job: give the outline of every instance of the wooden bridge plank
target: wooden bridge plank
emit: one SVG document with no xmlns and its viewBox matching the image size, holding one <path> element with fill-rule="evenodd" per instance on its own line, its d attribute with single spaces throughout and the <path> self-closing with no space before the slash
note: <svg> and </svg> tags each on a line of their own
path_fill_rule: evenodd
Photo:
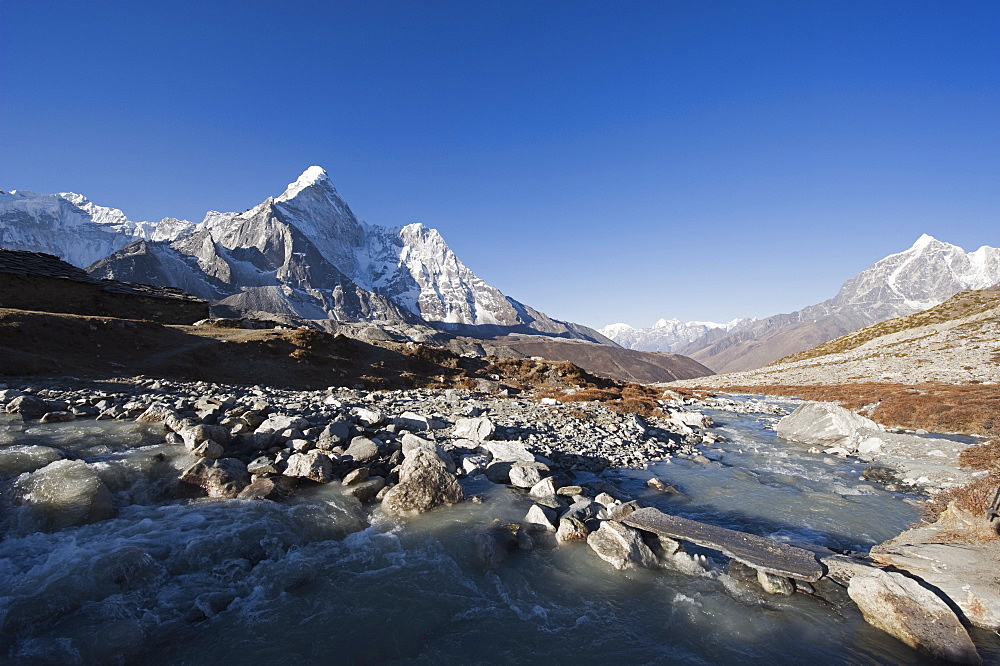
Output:
<svg viewBox="0 0 1000 666">
<path fill-rule="evenodd" d="M 758 570 L 773 574 L 810 582 L 818 580 L 823 574 L 823 569 L 813 553 L 766 537 L 745 533 L 663 513 L 656 508 L 640 508 L 621 520 L 624 524 L 643 530 L 721 551 L 726 555 Z"/>
</svg>

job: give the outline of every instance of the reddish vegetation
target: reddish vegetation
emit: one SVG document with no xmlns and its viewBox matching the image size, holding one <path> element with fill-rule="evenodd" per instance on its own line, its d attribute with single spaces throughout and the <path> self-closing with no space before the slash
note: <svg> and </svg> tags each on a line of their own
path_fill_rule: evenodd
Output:
<svg viewBox="0 0 1000 666">
<path fill-rule="evenodd" d="M 955 385 L 945 384 L 899 385 L 870 383 L 821 386 L 744 386 L 726 387 L 725 392 L 742 392 L 789 396 L 810 400 L 838 402 L 846 408 L 854 410 L 873 403 L 879 403 L 870 418 L 886 426 L 983 435 L 1000 434 L 1000 386 L 988 385 Z"/>
<path fill-rule="evenodd" d="M 630 383 L 623 385 L 604 388 L 591 387 L 569 393 L 557 393 L 552 396 L 564 403 L 590 402 L 595 401 L 618 413 L 625 414 L 638 414 L 642 416 L 662 416 L 664 412 L 660 408 L 658 401 L 662 396 L 662 391 L 654 388 L 638 384 Z"/>
</svg>

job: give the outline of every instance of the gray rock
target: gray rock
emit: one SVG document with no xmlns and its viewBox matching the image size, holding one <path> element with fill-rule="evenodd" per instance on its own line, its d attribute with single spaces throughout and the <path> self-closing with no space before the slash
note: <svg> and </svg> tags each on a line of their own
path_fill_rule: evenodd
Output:
<svg viewBox="0 0 1000 666">
<path fill-rule="evenodd" d="M 408 411 L 392 420 L 393 424 L 402 429 L 418 432 L 432 429 L 432 421 L 429 417 Z"/>
<path fill-rule="evenodd" d="M 376 499 L 381 492 L 385 489 L 385 479 L 379 476 L 375 476 L 354 484 L 344 487 L 345 494 L 352 496 L 364 503 L 370 502 Z"/>
<path fill-rule="evenodd" d="M 967 632 L 957 617 L 945 603 L 933 593 L 903 575 L 875 569 L 851 579 L 847 592 L 861 610 L 868 623 L 896 637 L 912 647 L 925 650 L 935 657 L 956 663 L 979 664 L 981 660 Z"/>
<path fill-rule="evenodd" d="M 555 532 L 557 528 L 556 525 L 557 522 L 556 513 L 553 509 L 536 504 L 533 504 L 524 518 L 524 522 L 528 528 L 541 531 Z"/>
<path fill-rule="evenodd" d="M 496 432 L 496 427 L 490 419 L 485 417 L 477 418 L 462 418 L 457 421 L 453 431 L 453 437 L 460 438 L 465 438 L 476 442 L 490 440 Z"/>
<path fill-rule="evenodd" d="M 484 472 L 487 478 L 492 482 L 498 484 L 510 484 L 510 472 L 514 464 L 511 462 L 491 462 L 486 468 Z"/>
<path fill-rule="evenodd" d="M 409 457 L 415 451 L 419 449 L 430 453 L 439 459 L 449 473 L 455 473 L 457 469 L 451 454 L 446 451 L 436 442 L 422 438 L 411 433 L 404 433 L 401 439 L 402 452 L 405 457 Z"/>
<path fill-rule="evenodd" d="M 602 521 L 598 529 L 587 535 L 586 540 L 589 546 L 603 559 L 619 570 L 627 568 L 656 568 L 658 564 L 657 558 L 650 548 L 644 543 L 638 531 L 615 521 Z"/>
<path fill-rule="evenodd" d="M 321 432 L 317 441 L 317 447 L 325 450 L 329 450 L 347 441 L 350 436 L 351 430 L 351 425 L 348 421 L 340 419 L 326 425 Z"/>
<path fill-rule="evenodd" d="M 484 470 L 488 464 L 488 459 L 486 455 L 482 454 L 472 454 L 461 457 L 460 468 L 465 475 L 472 476 Z"/>
<path fill-rule="evenodd" d="M 345 486 L 349 486 L 357 484 L 367 480 L 369 478 L 370 470 L 366 467 L 361 467 L 347 473 L 342 480 L 342 484 Z"/>
<path fill-rule="evenodd" d="M 248 500 L 267 500 L 280 502 L 292 495 L 295 487 L 295 479 L 279 476 L 263 476 L 255 479 L 238 493 L 237 499 Z"/>
<path fill-rule="evenodd" d="M 192 455 L 199 457 L 216 459 L 221 457 L 225 452 L 223 447 L 212 439 L 202 441 L 191 450 Z"/>
<path fill-rule="evenodd" d="M 327 455 L 317 450 L 303 453 L 295 453 L 289 456 L 283 475 L 288 477 L 305 478 L 320 483 L 329 483 L 333 478 L 333 463 Z"/>
<path fill-rule="evenodd" d="M 496 462 L 535 462 L 535 456 L 529 451 L 525 447 L 521 442 L 515 441 L 492 441 L 482 445 L 482 448 L 492 455 L 492 459 Z"/>
<path fill-rule="evenodd" d="M 561 543 L 586 540 L 590 532 L 583 520 L 576 516 L 565 516 L 560 518 L 556 534 L 556 540 Z"/>
<path fill-rule="evenodd" d="M 543 472 L 548 472 L 548 468 L 540 463 L 514 463 L 509 470 L 508 475 L 510 483 L 516 487 L 523 488 L 532 488 L 541 481 Z"/>
<path fill-rule="evenodd" d="M 13 398 L 5 407 L 5 411 L 9 414 L 17 413 L 21 415 L 22 419 L 40 419 L 46 412 L 50 411 L 48 404 L 43 400 L 35 396 L 23 394 Z"/>
<path fill-rule="evenodd" d="M 179 433 L 183 439 L 185 447 L 188 451 L 192 452 L 201 444 L 206 441 L 211 440 L 217 443 L 224 448 L 229 443 L 230 439 L 228 431 L 224 428 L 220 426 L 200 425 L 201 424 L 182 428 Z"/>
<path fill-rule="evenodd" d="M 827 448 L 842 448 L 852 452 L 856 450 L 859 439 L 865 439 L 884 431 L 883 427 L 873 421 L 832 403 L 818 402 L 806 402 L 777 423 L 776 432 L 782 438 Z"/>
<path fill-rule="evenodd" d="M 54 411 L 45 413 L 41 418 L 41 423 L 60 423 L 72 421 L 76 419 L 76 415 L 70 411 Z"/>
<path fill-rule="evenodd" d="M 262 456 L 253 460 L 248 466 L 248 473 L 259 476 L 280 474 L 281 471 L 272 459 L 266 456 Z"/>
<path fill-rule="evenodd" d="M 355 462 L 364 463 L 372 462 L 378 459 L 379 455 L 379 448 L 375 441 L 366 437 L 359 436 L 352 439 L 349 447 L 345 452 L 345 456 L 350 456 Z"/>
<path fill-rule="evenodd" d="M 381 412 L 364 408 L 354 408 L 353 415 L 357 423 L 368 428 L 375 428 L 384 424 L 387 422 L 385 415 Z"/>
<path fill-rule="evenodd" d="M 789 596 L 795 593 L 795 584 L 792 579 L 763 571 L 757 571 L 757 579 L 763 590 L 769 594 Z"/>
<path fill-rule="evenodd" d="M 403 516 L 410 516 L 425 512 L 437 507 L 456 503 L 464 500 L 464 494 L 454 475 L 448 471 L 436 455 L 425 449 L 415 449 L 406 458 L 400 468 L 399 474 L 400 482 L 386 493 L 382 502 L 382 508 L 388 515 Z"/>
<path fill-rule="evenodd" d="M 245 465 L 239 460 L 233 458 L 213 459 L 203 458 L 183 471 L 180 478 L 180 482 L 202 488 L 210 498 L 235 498 L 250 482 L 250 475 Z"/>
<path fill-rule="evenodd" d="M 552 476 L 543 478 L 534 485 L 529 491 L 529 495 L 533 497 L 547 497 L 556 495 L 558 488 Z"/>
<path fill-rule="evenodd" d="M 145 411 L 136 418 L 136 421 L 142 423 L 163 423 L 172 417 L 176 418 L 176 414 L 174 410 L 166 404 L 160 403 L 154 403 L 148 407 Z"/>
</svg>

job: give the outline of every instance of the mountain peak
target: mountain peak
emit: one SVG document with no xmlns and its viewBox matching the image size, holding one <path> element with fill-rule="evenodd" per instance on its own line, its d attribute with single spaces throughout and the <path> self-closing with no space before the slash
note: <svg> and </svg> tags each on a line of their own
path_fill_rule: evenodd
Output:
<svg viewBox="0 0 1000 666">
<path fill-rule="evenodd" d="M 325 185 L 330 186 L 330 181 L 327 173 L 321 166 L 310 166 L 299 176 L 297 180 L 289 184 L 286 190 L 275 200 L 280 201 L 286 201 L 291 199 L 307 188 L 317 185 Z"/>
<path fill-rule="evenodd" d="M 923 233 L 915 242 L 911 247 L 912 250 L 921 250 L 933 243 L 938 242 L 937 239 L 930 235 L 925 233 Z"/>
</svg>

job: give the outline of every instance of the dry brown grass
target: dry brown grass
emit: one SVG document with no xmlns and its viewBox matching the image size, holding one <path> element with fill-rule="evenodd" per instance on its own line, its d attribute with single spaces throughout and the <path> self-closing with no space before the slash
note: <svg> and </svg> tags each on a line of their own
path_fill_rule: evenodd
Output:
<svg viewBox="0 0 1000 666">
<path fill-rule="evenodd" d="M 1000 440 L 995 440 L 980 445 L 968 447 L 959 453 L 959 462 L 961 466 L 976 470 L 995 470 L 1000 469 Z"/>
<path fill-rule="evenodd" d="M 789 396 L 810 400 L 838 402 L 847 409 L 855 410 L 872 403 L 879 403 L 872 415 L 873 420 L 887 426 L 943 432 L 954 432 L 989 436 L 1000 433 L 1000 385 L 962 385 L 940 384 L 905 385 L 867 383 L 820 386 L 778 385 L 766 386 L 743 386 L 727 387 L 725 391 Z"/>
<path fill-rule="evenodd" d="M 638 384 L 630 383 L 618 387 L 601 389 L 594 387 L 584 389 L 568 393 L 560 393 L 552 396 L 564 403 L 583 402 L 598 402 L 615 412 L 623 414 L 638 414 L 642 416 L 662 416 L 662 411 L 659 406 L 658 400 L 661 394 L 659 390 Z"/>
</svg>

